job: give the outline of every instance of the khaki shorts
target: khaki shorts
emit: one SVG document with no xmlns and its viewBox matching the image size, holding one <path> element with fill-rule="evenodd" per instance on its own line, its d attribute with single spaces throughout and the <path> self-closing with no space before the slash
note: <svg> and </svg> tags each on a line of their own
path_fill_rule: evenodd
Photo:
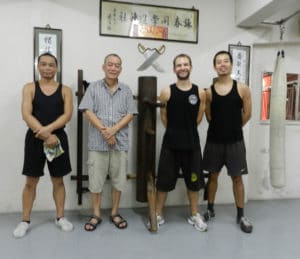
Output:
<svg viewBox="0 0 300 259">
<path fill-rule="evenodd" d="M 126 183 L 126 178 L 128 162 L 127 151 L 122 151 L 113 150 L 109 151 L 88 151 L 88 162 L 89 188 L 90 192 L 95 193 L 101 193 L 105 182 L 107 178 L 109 174 L 112 185 L 115 189 L 119 191 L 123 191 Z"/>
</svg>

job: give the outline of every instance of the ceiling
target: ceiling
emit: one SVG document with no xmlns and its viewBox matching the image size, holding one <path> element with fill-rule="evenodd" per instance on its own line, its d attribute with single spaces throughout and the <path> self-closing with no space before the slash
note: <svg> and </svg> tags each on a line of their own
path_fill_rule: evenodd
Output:
<svg viewBox="0 0 300 259">
<path fill-rule="evenodd" d="M 299 15 L 300 13 L 300 1 L 296 1 L 292 3 L 294 4 L 289 4 L 282 6 L 279 7 L 274 14 L 264 20 L 264 21 L 269 22 L 277 22 L 287 19 L 287 20 Z"/>
<path fill-rule="evenodd" d="M 275 23 L 292 16 L 291 19 L 295 17 L 295 16 L 300 17 L 300 0 L 272 0 L 266 5 L 261 8 L 262 9 L 257 10 L 243 20 L 238 24 L 238 26 L 245 27 L 255 27 L 259 25 L 263 22 L 266 22 Z"/>
</svg>

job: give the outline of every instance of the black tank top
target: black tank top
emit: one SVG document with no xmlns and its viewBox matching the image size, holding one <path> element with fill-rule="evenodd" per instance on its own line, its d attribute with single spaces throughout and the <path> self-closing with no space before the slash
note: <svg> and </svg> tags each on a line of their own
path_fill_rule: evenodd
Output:
<svg viewBox="0 0 300 259">
<path fill-rule="evenodd" d="M 207 141 L 215 143 L 233 143 L 239 141 L 243 139 L 242 122 L 242 112 L 243 102 L 238 92 L 237 87 L 237 83 L 234 79 L 233 84 L 231 91 L 227 95 L 223 96 L 219 95 L 216 91 L 214 85 L 211 86 L 212 97 L 211 106 L 211 121 L 209 122 L 209 126 L 207 136 Z"/>
<path fill-rule="evenodd" d="M 168 100 L 166 109 L 167 111 L 167 124 L 166 131 L 164 135 L 162 147 L 179 150 L 189 150 L 200 149 L 200 144 L 198 132 L 197 127 L 197 117 L 199 109 L 200 101 L 198 90 L 198 86 L 193 84 L 191 89 L 187 91 L 183 91 L 178 88 L 175 84 L 170 85 L 170 99 Z"/>
<path fill-rule="evenodd" d="M 51 123 L 64 113 L 64 102 L 62 94 L 62 84 L 59 84 L 56 91 L 52 94 L 53 95 L 48 96 L 43 93 L 41 89 L 38 81 L 36 81 L 35 84 L 35 94 L 32 103 L 33 108 L 32 115 L 44 126 L 45 126 Z M 58 131 L 62 129 L 57 129 L 54 133 Z"/>
</svg>

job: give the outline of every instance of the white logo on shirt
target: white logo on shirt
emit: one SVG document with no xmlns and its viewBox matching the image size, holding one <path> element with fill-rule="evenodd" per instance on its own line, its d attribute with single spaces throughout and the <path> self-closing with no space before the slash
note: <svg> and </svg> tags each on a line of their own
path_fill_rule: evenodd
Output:
<svg viewBox="0 0 300 259">
<path fill-rule="evenodd" d="M 193 105 L 195 105 L 197 103 L 198 99 L 196 95 L 192 94 L 187 98 L 189 99 L 189 103 Z"/>
</svg>

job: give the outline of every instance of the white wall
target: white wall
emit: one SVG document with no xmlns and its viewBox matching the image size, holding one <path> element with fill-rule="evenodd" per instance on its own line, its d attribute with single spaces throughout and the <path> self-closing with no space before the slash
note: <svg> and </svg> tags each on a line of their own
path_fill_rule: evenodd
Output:
<svg viewBox="0 0 300 259">
<path fill-rule="evenodd" d="M 0 61 L 2 84 L 0 91 L 2 98 L 0 105 L 1 120 L 0 125 L 1 144 L 0 155 L 2 178 L 0 185 L 0 212 L 21 211 L 21 194 L 24 182 L 24 178 L 21 174 L 23 159 L 23 149 L 26 126 L 21 117 L 20 110 L 22 86 L 33 79 L 33 27 L 43 27 L 48 23 L 53 28 L 59 28 L 63 30 L 63 82 L 71 87 L 74 93 L 74 113 L 72 121 L 67 127 L 69 138 L 73 170 L 72 174 L 76 174 L 76 109 L 77 105 L 75 94 L 77 87 L 77 69 L 84 69 L 84 79 L 91 81 L 102 78 L 101 65 L 104 57 L 107 53 L 116 52 L 123 58 L 123 71 L 120 79 L 130 85 L 134 93 L 137 94 L 137 80 L 138 76 L 153 75 L 158 77 L 158 91 L 164 86 L 176 80 L 172 70 L 172 58 L 179 53 L 186 52 L 192 56 L 193 64 L 192 80 L 203 87 L 208 87 L 214 74 L 212 67 L 212 60 L 214 53 L 221 49 L 226 49 L 229 43 L 233 44 L 239 41 L 245 44 L 250 45 L 263 35 L 267 37 L 274 32 L 264 28 L 248 30 L 236 28 L 234 18 L 234 0 L 225 1 L 221 0 L 208 1 L 204 0 L 191 0 L 181 1 L 167 0 L 163 1 L 153 0 L 152 4 L 184 7 L 189 8 L 193 6 L 199 10 L 199 44 L 192 44 L 169 42 L 163 42 L 166 46 L 166 53 L 158 60 L 168 73 L 160 74 L 151 68 L 143 72 L 136 72 L 137 66 L 143 62 L 144 58 L 136 49 L 139 42 L 151 48 L 160 46 L 162 41 L 141 40 L 99 36 L 99 0 L 91 0 L 87 1 L 73 0 L 0 0 L 0 33 L 1 37 L 0 46 Z M 54 210 L 52 199 L 51 188 L 48 172 L 45 177 L 41 178 L 34 210 Z M 66 209 L 73 209 L 88 208 L 90 204 L 88 193 L 83 195 L 83 206 L 77 206 L 76 184 L 68 175 L 65 179 L 67 192 Z M 220 180 L 219 191 L 217 195 L 217 202 L 233 202 L 230 180 L 224 173 Z M 142 206 L 146 204 L 135 202 L 135 181 L 130 179 L 121 203 L 121 207 Z M 176 190 L 169 195 L 168 204 L 186 204 L 185 189 L 181 180 Z M 129 173 L 135 173 L 135 141 L 136 137 L 133 133 L 129 158 Z M 162 132 L 162 125 L 158 121 L 157 155 L 159 154 Z M 207 124 L 205 120 L 200 126 L 201 141 L 204 145 Z M 103 207 L 110 207 L 108 184 L 104 192 Z M 135 0 L 136 3 L 148 3 L 148 1 Z M 135 128 L 136 122 L 131 126 Z"/>
</svg>

